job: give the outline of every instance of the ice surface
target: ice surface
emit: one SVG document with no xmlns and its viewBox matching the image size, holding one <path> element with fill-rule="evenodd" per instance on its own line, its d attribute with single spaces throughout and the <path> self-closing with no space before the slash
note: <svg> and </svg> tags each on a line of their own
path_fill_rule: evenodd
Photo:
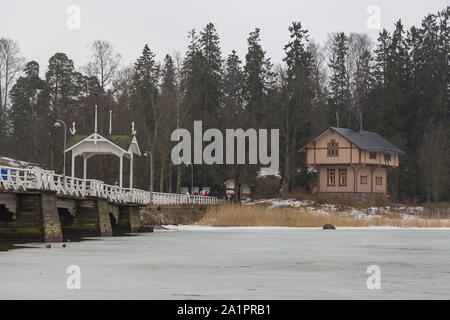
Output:
<svg viewBox="0 0 450 320">
<path fill-rule="evenodd" d="M 172 227 L 165 231 L 158 231 L 133 237 L 119 237 L 69 244 L 66 249 L 55 243 L 51 249 L 45 249 L 43 244 L 37 244 L 38 248 L 20 249 L 0 253 L 0 299 L 24 298 L 31 299 L 244 299 L 450 299 L 450 230 L 375 228 L 339 228 L 335 230 L 322 230 L 318 228 L 291 228 L 269 227 L 225 228 L 190 226 Z M 370 290 L 366 288 L 367 266 L 377 264 L 381 269 L 381 290 Z M 81 290 L 70 290 L 66 288 L 67 277 L 66 270 L 69 265 L 78 265 L 81 269 Z"/>
</svg>

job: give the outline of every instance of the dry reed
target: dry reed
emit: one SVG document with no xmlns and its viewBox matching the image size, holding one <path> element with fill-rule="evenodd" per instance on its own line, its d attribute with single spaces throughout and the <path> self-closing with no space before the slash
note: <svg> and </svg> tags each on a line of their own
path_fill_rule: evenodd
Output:
<svg viewBox="0 0 450 320">
<path fill-rule="evenodd" d="M 224 227 L 243 226 L 269 226 L 292 227 L 321 227 L 325 224 L 329 223 L 339 227 L 364 227 L 379 226 L 402 227 L 436 228 L 443 227 L 450 227 L 450 222 L 446 219 L 439 219 L 417 216 L 409 216 L 406 218 L 399 215 L 351 215 L 344 213 L 330 211 L 325 213 L 313 212 L 306 208 L 297 208 L 277 207 L 269 209 L 267 206 L 254 205 L 250 206 L 230 205 L 214 207 L 208 209 L 205 215 L 197 224 L 203 225 Z"/>
</svg>

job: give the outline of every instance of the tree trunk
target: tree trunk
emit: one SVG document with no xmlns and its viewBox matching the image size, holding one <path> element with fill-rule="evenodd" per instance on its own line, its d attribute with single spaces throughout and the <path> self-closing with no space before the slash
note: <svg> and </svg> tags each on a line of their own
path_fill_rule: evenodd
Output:
<svg viewBox="0 0 450 320">
<path fill-rule="evenodd" d="M 240 177 L 237 166 L 236 164 L 234 170 L 234 175 L 233 179 L 234 183 L 234 187 L 233 202 L 238 203 L 240 203 Z"/>
<path fill-rule="evenodd" d="M 177 168 L 177 176 L 176 189 L 176 193 L 180 193 L 181 185 L 181 165 L 178 165 Z"/>
</svg>

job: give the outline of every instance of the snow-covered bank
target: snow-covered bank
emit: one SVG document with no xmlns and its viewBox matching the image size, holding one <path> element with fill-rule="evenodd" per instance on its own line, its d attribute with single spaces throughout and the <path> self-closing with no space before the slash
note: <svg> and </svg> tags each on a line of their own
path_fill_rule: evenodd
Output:
<svg viewBox="0 0 450 320">
<path fill-rule="evenodd" d="M 402 206 L 398 205 L 394 206 L 372 206 L 365 208 L 357 208 L 350 206 L 345 206 L 332 203 L 321 203 L 311 200 L 279 199 L 263 199 L 261 200 L 257 200 L 253 202 L 245 202 L 244 205 L 267 205 L 269 209 L 282 207 L 291 208 L 297 208 L 309 211 L 318 215 L 328 215 L 332 213 L 336 213 L 342 215 L 355 216 L 359 218 L 363 218 L 368 217 L 372 219 L 382 216 L 392 216 L 397 215 L 405 219 L 414 219 L 425 214 L 425 208 L 422 206 Z M 448 219 L 440 219 L 448 222 Z"/>
</svg>

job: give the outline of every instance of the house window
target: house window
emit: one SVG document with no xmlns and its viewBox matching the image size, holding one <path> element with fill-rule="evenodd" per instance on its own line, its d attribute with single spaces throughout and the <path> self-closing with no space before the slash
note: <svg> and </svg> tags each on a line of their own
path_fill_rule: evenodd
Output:
<svg viewBox="0 0 450 320">
<path fill-rule="evenodd" d="M 338 157 L 339 155 L 339 143 L 332 139 L 327 145 L 327 156 L 330 157 Z"/>
<path fill-rule="evenodd" d="M 382 185 L 382 177 L 376 177 L 376 185 Z"/>
<path fill-rule="evenodd" d="M 346 181 L 347 183 L 347 170 L 345 169 L 340 169 L 339 172 L 339 185 L 341 186 L 345 186 L 347 185 Z"/>
<path fill-rule="evenodd" d="M 391 161 L 391 154 L 384 154 L 384 160 L 387 161 Z"/>
<path fill-rule="evenodd" d="M 360 176 L 360 184 L 367 184 L 367 176 Z"/>
<path fill-rule="evenodd" d="M 369 159 L 376 159 L 376 152 L 369 152 Z"/>
<path fill-rule="evenodd" d="M 328 169 L 328 186 L 334 186 L 335 184 L 335 170 L 333 169 Z"/>
</svg>

